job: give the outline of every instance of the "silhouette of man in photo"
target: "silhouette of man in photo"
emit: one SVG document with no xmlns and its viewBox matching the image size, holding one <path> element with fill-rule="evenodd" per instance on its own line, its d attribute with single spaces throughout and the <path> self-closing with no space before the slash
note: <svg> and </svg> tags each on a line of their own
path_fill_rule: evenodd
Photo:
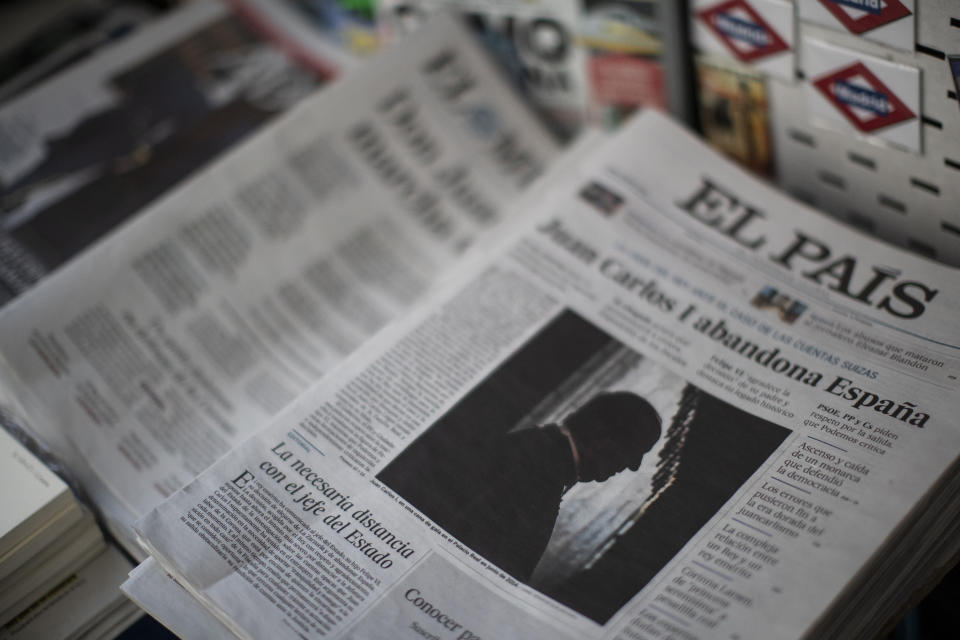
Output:
<svg viewBox="0 0 960 640">
<path fill-rule="evenodd" d="M 421 508 L 441 526 L 466 545 L 521 581 L 528 581 L 545 549 L 555 526 L 563 494 L 578 482 L 601 482 L 626 469 L 637 470 L 643 457 L 661 437 L 661 418 L 647 400 L 631 392 L 600 393 L 569 414 L 561 423 L 511 432 L 492 440 L 454 477 L 435 478 L 432 483 L 433 503 L 430 508 Z"/>
</svg>

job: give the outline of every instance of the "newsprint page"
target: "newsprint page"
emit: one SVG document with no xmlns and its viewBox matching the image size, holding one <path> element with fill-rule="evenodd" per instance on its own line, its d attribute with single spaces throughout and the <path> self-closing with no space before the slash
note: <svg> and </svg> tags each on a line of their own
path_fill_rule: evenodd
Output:
<svg viewBox="0 0 960 640">
<path fill-rule="evenodd" d="M 194 0 L 139 30 L 135 36 L 110 46 L 32 89 L 2 104 L 0 122 L 0 307 L 118 226 L 184 178 L 350 67 L 351 60 L 335 47 L 292 23 L 282 4 L 236 0 L 231 11 L 223 1 Z"/>
<path fill-rule="evenodd" d="M 142 212 L 135 220 L 0 313 L 0 345 L 11 384 L 19 385 L 31 426 L 66 459 L 116 529 L 135 548 L 130 525 L 258 428 L 359 344 L 426 291 L 455 262 L 504 223 L 503 208 L 543 171 L 558 147 L 496 73 L 488 60 L 453 19 L 440 16 L 429 28 L 312 97 Z"/>
<path fill-rule="evenodd" d="M 574 177 L 553 183 L 507 242 L 471 263 L 412 313 L 381 332 L 265 427 L 136 524 L 141 540 L 161 565 L 241 638 L 617 638 L 794 638 L 805 634 L 958 456 L 957 272 L 881 245 L 810 211 L 733 167 L 662 115 L 647 111 L 594 153 Z"/>
</svg>

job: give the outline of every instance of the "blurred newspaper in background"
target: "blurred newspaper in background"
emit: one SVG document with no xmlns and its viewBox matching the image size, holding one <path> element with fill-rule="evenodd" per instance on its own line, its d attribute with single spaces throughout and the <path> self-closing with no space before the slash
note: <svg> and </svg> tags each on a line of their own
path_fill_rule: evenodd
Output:
<svg viewBox="0 0 960 640">
<path fill-rule="evenodd" d="M 333 78 L 351 59 L 308 29 L 285 29 L 284 15 L 267 3 L 233 1 L 234 12 L 224 3 L 202 0 L 192 2 L 111 47 L 6 103 L 0 110 L 0 305 L 16 296 L 134 214 L 151 201 L 269 120 Z"/>
<path fill-rule="evenodd" d="M 444 9 L 456 9 L 467 17 L 475 33 L 518 89 L 554 128 L 557 134 L 568 139 L 580 129 L 585 119 L 589 98 L 585 52 L 577 43 L 577 31 L 579 24 L 579 0 L 519 2 L 486 2 L 474 0 L 381 0 L 378 4 L 378 22 L 385 41 L 393 41 L 412 32 L 432 13 Z"/>
<path fill-rule="evenodd" d="M 437 16 L 447 28 L 423 34 L 386 52 L 300 105 L 145 209 L 142 214 L 0 313 L 0 347 L 9 369 L 7 382 L 41 440 L 52 444 L 87 488 L 119 538 L 130 544 L 130 524 L 244 438 L 339 362 L 341 358 L 430 289 L 473 246 L 488 240 L 508 222 L 503 210 L 553 161 L 558 146 L 493 69 L 488 59 L 450 18 Z"/>
</svg>

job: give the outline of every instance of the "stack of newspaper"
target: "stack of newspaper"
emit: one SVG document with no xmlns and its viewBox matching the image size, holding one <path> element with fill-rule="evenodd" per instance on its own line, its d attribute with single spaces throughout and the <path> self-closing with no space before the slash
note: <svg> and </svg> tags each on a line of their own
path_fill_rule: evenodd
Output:
<svg viewBox="0 0 960 640">
<path fill-rule="evenodd" d="M 35 430 L 55 445 L 94 497 L 117 536 L 151 554 L 125 587 L 145 608 L 185 637 L 713 638 L 872 637 L 958 550 L 959 358 L 957 271 L 869 240 L 747 176 L 664 116 L 645 112 L 610 139 L 587 138 L 563 155 L 455 23 L 441 19 L 311 98 L 150 206 L 136 218 L 5 309 L 0 317 L 0 349 Z"/>
<path fill-rule="evenodd" d="M 130 570 L 130 564 L 115 549 L 108 549 L 93 516 L 78 503 L 68 486 L 25 447 L 4 430 L 0 430 L 0 483 L 4 488 L 0 506 L 0 638 L 108 638 L 139 613 L 115 588 L 116 581 Z M 113 589 L 102 588 L 105 583 Z"/>
<path fill-rule="evenodd" d="M 539 190 L 543 195 L 492 254 L 478 257 L 415 311 L 374 338 L 261 431 L 136 524 L 156 562 L 237 637 L 497 637 L 708 638 L 873 637 L 957 551 L 957 466 L 957 272 L 879 244 L 830 221 L 748 177 L 661 116 L 649 112 Z M 659 422 L 652 445 L 621 425 L 623 397 L 632 398 L 635 426 Z M 154 581 L 153 598 L 172 601 L 171 584 Z"/>
<path fill-rule="evenodd" d="M 0 483 L 5 489 L 0 507 L 0 625 L 5 624 L 24 608 L 104 549 L 104 541 L 91 515 L 79 505 L 67 485 L 6 431 L 0 430 Z"/>
</svg>

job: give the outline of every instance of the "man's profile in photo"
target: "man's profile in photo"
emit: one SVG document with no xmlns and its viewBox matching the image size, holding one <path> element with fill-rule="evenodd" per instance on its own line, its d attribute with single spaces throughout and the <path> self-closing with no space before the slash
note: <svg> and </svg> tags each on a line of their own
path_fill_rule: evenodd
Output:
<svg viewBox="0 0 960 640">
<path fill-rule="evenodd" d="M 660 416 L 647 400 L 632 392 L 613 392 L 596 395 L 569 414 L 559 423 L 514 431 L 495 438 L 466 465 L 455 480 L 448 478 L 436 484 L 437 509 L 432 516 L 439 524 L 463 543 L 519 580 L 528 581 L 546 547 L 555 526 L 563 494 L 579 482 L 601 482 L 626 469 L 637 470 L 644 456 L 661 437 Z"/>
</svg>

